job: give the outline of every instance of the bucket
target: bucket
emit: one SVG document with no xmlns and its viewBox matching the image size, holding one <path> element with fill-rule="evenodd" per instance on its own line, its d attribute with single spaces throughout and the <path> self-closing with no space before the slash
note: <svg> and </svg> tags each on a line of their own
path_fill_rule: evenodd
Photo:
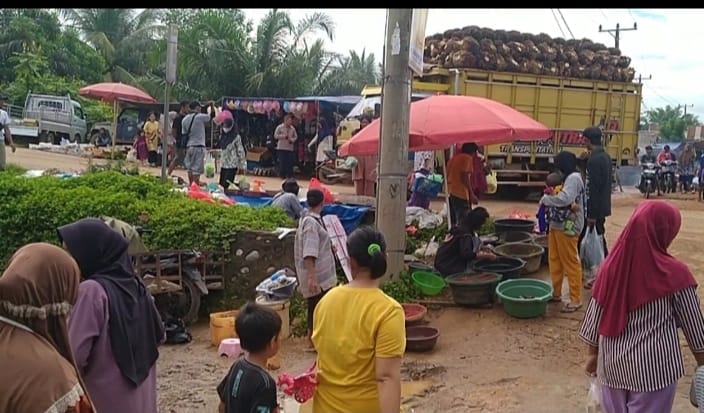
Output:
<svg viewBox="0 0 704 413">
<path fill-rule="evenodd" d="M 238 313 L 237 309 L 232 311 L 219 312 L 210 314 L 210 328 L 211 342 L 213 346 L 219 346 L 223 339 L 232 338 L 237 338 L 237 335 L 235 331 L 235 319 Z"/>
<path fill-rule="evenodd" d="M 262 296 L 258 296 L 256 299 L 256 303 L 263 306 L 268 307 L 277 312 L 282 320 L 282 326 L 281 330 L 280 339 L 284 339 L 290 337 L 290 314 L 289 316 L 290 300 L 277 300 L 271 301 Z"/>
</svg>

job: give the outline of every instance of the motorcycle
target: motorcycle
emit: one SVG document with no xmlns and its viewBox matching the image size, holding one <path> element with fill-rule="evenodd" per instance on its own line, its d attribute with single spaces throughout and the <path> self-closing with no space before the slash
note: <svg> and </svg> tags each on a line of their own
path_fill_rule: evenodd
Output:
<svg viewBox="0 0 704 413">
<path fill-rule="evenodd" d="M 338 157 L 335 151 L 324 151 L 327 158 L 324 162 L 320 163 L 317 168 L 317 178 L 323 183 L 327 185 L 332 185 L 340 183 L 352 183 L 352 167 L 348 168 L 346 164 L 338 165 Z"/>
<path fill-rule="evenodd" d="M 668 160 L 664 160 L 661 164 L 660 182 L 661 186 L 661 191 L 664 193 L 672 193 L 676 192 L 677 182 L 677 177 L 676 172 L 678 163 L 676 161 Z"/>
<path fill-rule="evenodd" d="M 646 198 L 649 198 L 651 193 L 655 192 L 657 189 L 657 173 L 659 168 L 656 164 L 652 163 L 646 163 L 642 165 L 640 191 L 644 194 Z"/>
<path fill-rule="evenodd" d="M 205 256 L 198 250 L 179 250 L 175 251 L 151 252 L 133 255 L 133 261 L 137 274 L 141 277 L 145 285 L 154 297 L 157 308 L 165 319 L 181 319 L 187 324 L 197 321 L 202 296 L 208 295 L 208 287 L 201 271 L 205 262 Z M 152 231 L 136 226 L 134 227 L 140 235 Z"/>
</svg>

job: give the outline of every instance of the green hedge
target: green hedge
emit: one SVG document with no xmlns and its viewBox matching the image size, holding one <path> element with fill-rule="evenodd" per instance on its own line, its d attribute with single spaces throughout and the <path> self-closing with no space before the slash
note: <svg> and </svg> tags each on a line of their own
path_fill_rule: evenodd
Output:
<svg viewBox="0 0 704 413">
<path fill-rule="evenodd" d="M 0 269 L 16 249 L 27 243 L 42 241 L 58 243 L 56 228 L 85 217 L 107 215 L 129 222 L 136 222 L 140 213 L 145 212 L 150 215 L 149 226 L 155 230 L 145 237 L 145 243 L 150 249 L 190 248 L 220 250 L 228 251 L 230 235 L 235 231 L 243 229 L 260 230 L 272 230 L 278 227 L 292 224 L 283 211 L 277 208 L 253 208 L 242 206 L 227 207 L 190 199 L 179 193 L 173 192 L 171 184 L 161 184 L 157 178 L 149 175 L 130 176 L 114 171 L 91 173 L 80 177 L 63 179 L 49 176 L 34 178 L 22 178 L 15 167 L 0 174 Z"/>
</svg>

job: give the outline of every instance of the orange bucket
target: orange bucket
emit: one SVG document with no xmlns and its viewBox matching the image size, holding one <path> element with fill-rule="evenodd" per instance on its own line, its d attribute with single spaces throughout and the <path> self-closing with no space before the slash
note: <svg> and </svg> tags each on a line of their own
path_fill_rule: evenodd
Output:
<svg viewBox="0 0 704 413">
<path fill-rule="evenodd" d="M 235 319 L 238 313 L 237 309 L 232 311 L 219 312 L 210 314 L 210 329 L 211 341 L 213 346 L 218 346 L 223 339 L 230 338 L 237 338 L 237 335 L 235 331 Z"/>
</svg>

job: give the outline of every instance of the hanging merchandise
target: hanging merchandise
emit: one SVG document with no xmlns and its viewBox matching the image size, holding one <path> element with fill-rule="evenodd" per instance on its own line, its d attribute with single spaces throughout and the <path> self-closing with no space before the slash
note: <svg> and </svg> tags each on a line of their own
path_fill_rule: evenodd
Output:
<svg viewBox="0 0 704 413">
<path fill-rule="evenodd" d="M 264 101 L 263 106 L 263 108 L 264 112 L 268 113 L 271 109 L 272 108 L 272 104 L 271 101 Z"/>
<path fill-rule="evenodd" d="M 241 107 L 242 103 L 238 100 L 235 100 L 234 103 L 232 110 L 237 110 L 241 109 L 242 105 Z"/>
<path fill-rule="evenodd" d="M 263 111 L 262 107 L 263 103 L 260 101 L 255 101 L 253 104 L 253 108 L 255 113 L 259 114 L 263 113 Z"/>
<path fill-rule="evenodd" d="M 236 108 L 236 106 L 235 101 L 231 100 L 227 100 L 226 105 L 230 110 L 235 110 Z"/>
<path fill-rule="evenodd" d="M 276 111 L 279 111 L 281 109 L 281 105 L 280 102 L 275 100 L 275 101 L 272 102 L 272 109 Z"/>
<path fill-rule="evenodd" d="M 288 113 L 290 108 L 289 102 L 288 101 L 284 101 L 283 104 L 283 111 Z"/>
</svg>

